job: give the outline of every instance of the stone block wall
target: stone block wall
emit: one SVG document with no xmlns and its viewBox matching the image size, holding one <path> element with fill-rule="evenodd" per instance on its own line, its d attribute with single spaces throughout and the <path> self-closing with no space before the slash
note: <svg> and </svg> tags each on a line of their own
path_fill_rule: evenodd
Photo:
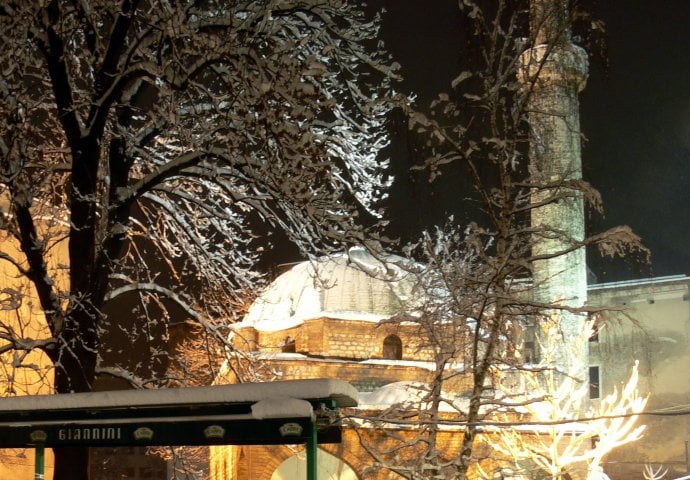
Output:
<svg viewBox="0 0 690 480">
<path fill-rule="evenodd" d="M 401 339 L 402 347 L 402 359 L 411 360 L 431 361 L 433 357 L 429 342 L 425 340 L 419 325 L 412 323 L 374 323 L 369 321 L 336 319 L 325 317 L 306 320 L 302 325 L 286 329 L 271 331 L 257 330 L 252 327 L 236 328 L 233 343 L 238 350 L 270 353 L 285 351 L 284 347 L 287 343 L 294 342 L 294 351 L 311 356 L 352 359 L 384 358 L 383 341 L 389 336 L 394 335 Z"/>
<path fill-rule="evenodd" d="M 343 428 L 343 442 L 339 444 L 319 444 L 319 452 L 326 452 L 338 458 L 355 472 L 359 480 L 399 480 L 403 478 L 389 469 L 376 466 L 374 460 L 368 450 L 383 452 L 402 439 L 412 439 L 417 433 L 412 430 L 399 430 L 394 433 L 399 439 L 394 441 L 392 435 L 380 429 L 361 429 L 357 432 L 351 428 Z M 272 446 L 213 447 L 213 455 L 217 458 L 236 458 L 237 462 L 234 466 L 233 471 L 236 479 L 270 480 L 274 472 L 283 462 L 304 449 L 302 445 L 287 445 Z M 463 434 L 458 431 L 450 432 L 440 432 L 439 444 L 443 446 L 443 454 L 451 458 L 459 454 Z M 485 471 L 490 472 L 496 463 L 490 456 L 484 443 L 480 438 L 475 450 Z M 392 459 L 390 465 L 396 465 Z M 220 480 L 221 476 L 213 479 Z M 225 480 L 229 477 L 221 477 Z"/>
</svg>

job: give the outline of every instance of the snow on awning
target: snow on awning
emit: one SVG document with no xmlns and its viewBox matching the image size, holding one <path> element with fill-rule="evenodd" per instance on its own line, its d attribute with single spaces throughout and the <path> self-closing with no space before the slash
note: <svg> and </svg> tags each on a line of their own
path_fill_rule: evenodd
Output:
<svg viewBox="0 0 690 480">
<path fill-rule="evenodd" d="M 357 406 L 357 390 L 345 381 L 326 379 L 314 379 L 173 389 L 136 390 L 15 397 L 0 399 L 0 448 L 20 447 L 38 444 L 57 446 L 177 445 L 305 443 L 317 407 L 335 408 Z M 320 443 L 336 443 L 340 441 L 340 427 L 331 425 L 326 432 L 320 432 L 319 439 Z M 285 424 L 302 427 L 289 429 L 286 435 Z"/>
</svg>

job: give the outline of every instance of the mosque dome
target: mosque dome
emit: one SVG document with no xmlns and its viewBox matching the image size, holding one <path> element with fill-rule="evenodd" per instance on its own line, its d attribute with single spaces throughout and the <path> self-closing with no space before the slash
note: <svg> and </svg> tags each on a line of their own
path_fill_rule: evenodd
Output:
<svg viewBox="0 0 690 480">
<path fill-rule="evenodd" d="M 327 257 L 317 260 L 301 262 L 276 278 L 251 306 L 243 320 L 238 326 L 250 326 L 263 331 L 281 330 L 299 325 L 306 319 L 322 317 L 356 320 L 379 321 L 404 313 L 409 313 L 411 301 L 415 293 L 416 277 L 411 271 L 414 266 L 410 261 L 398 256 L 388 255 L 383 259 L 376 257 L 362 248 L 352 248 L 346 253 Z"/>
</svg>

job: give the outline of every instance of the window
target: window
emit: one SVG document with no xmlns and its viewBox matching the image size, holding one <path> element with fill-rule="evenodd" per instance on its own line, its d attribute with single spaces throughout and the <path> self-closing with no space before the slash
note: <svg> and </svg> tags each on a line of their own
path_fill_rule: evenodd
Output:
<svg viewBox="0 0 690 480">
<path fill-rule="evenodd" d="M 589 366 L 589 399 L 596 399 L 600 398 L 600 371 L 598 366 Z"/>
<path fill-rule="evenodd" d="M 531 341 L 525 341 L 523 345 L 523 355 L 524 363 L 529 364 L 538 363 L 536 347 L 535 342 Z"/>
<path fill-rule="evenodd" d="M 528 364 L 535 364 L 539 362 L 539 356 L 537 334 L 537 328 L 535 324 L 528 323 L 524 325 L 522 335 L 522 353 L 523 363 Z"/>
<path fill-rule="evenodd" d="M 339 458 L 319 448 L 317 458 L 317 478 L 321 479 L 346 480 L 358 480 L 357 475 L 351 467 Z M 275 469 L 270 480 L 295 479 L 306 478 L 306 452 L 302 451 L 285 460 Z"/>
<path fill-rule="evenodd" d="M 284 353 L 295 353 L 296 351 L 296 346 L 295 339 L 292 338 L 288 336 L 285 339 L 281 346 L 281 352 Z"/>
<path fill-rule="evenodd" d="M 402 344 L 401 340 L 398 336 L 394 335 L 389 335 L 384 339 L 383 344 L 383 358 L 397 360 L 402 359 Z"/>
</svg>

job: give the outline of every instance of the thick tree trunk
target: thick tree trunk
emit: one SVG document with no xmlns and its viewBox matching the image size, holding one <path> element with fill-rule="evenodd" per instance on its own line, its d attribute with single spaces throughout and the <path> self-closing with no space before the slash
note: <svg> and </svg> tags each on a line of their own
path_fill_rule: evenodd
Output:
<svg viewBox="0 0 690 480">
<path fill-rule="evenodd" d="M 67 447 L 53 448 L 55 461 L 54 468 L 54 480 L 89 480 L 89 448 Z"/>
<path fill-rule="evenodd" d="M 97 342 L 95 334 L 95 322 L 88 312 L 81 312 L 81 321 L 77 321 L 74 316 L 67 320 L 68 326 L 61 335 L 62 342 L 52 358 L 55 366 L 55 394 L 66 394 L 92 391 L 95 377 Z M 54 449 L 55 460 L 54 469 L 54 480 L 89 480 L 89 448 L 63 447 Z"/>
<path fill-rule="evenodd" d="M 79 358 L 75 358 L 68 354 L 63 356 L 60 366 L 56 368 L 55 381 L 56 393 L 61 394 L 90 391 L 93 384 L 95 365 L 95 355 L 89 352 L 88 354 L 81 349 L 77 349 L 75 353 L 80 350 L 82 354 Z M 54 480 L 89 480 L 89 448 L 63 447 L 54 449 Z"/>
</svg>

